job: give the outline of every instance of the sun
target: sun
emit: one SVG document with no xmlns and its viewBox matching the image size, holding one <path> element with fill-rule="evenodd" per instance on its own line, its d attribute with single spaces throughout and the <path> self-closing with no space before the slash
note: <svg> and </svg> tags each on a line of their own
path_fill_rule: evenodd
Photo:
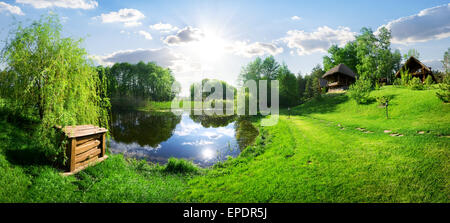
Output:
<svg viewBox="0 0 450 223">
<path fill-rule="evenodd" d="M 198 59 L 204 63 L 212 63 L 220 60 L 226 53 L 228 42 L 217 33 L 212 31 L 206 30 L 203 37 L 192 46 L 192 50 Z"/>
<path fill-rule="evenodd" d="M 215 152 L 211 149 L 207 148 L 203 150 L 202 153 L 202 157 L 207 160 L 209 160 L 213 158 L 214 158 L 215 154 Z"/>
</svg>

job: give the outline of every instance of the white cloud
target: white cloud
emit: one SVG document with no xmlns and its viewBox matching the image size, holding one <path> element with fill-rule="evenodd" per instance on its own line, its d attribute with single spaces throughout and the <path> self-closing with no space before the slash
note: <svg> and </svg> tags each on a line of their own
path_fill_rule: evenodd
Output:
<svg viewBox="0 0 450 223">
<path fill-rule="evenodd" d="M 391 30 L 392 38 L 393 43 L 401 44 L 405 44 L 417 42 L 423 42 L 435 39 L 441 39 L 450 37 L 450 3 L 445 5 L 435 7 L 422 10 L 417 14 L 397 19 L 390 22 L 384 26 Z"/>
<path fill-rule="evenodd" d="M 297 55 L 307 55 L 316 52 L 326 52 L 332 44 L 336 44 L 340 46 L 344 45 L 348 42 L 354 40 L 355 33 L 350 31 L 350 28 L 346 27 L 338 27 L 337 29 L 333 29 L 327 26 L 323 26 L 312 32 L 306 32 L 302 30 L 291 30 L 287 32 L 287 36 L 281 39 L 286 43 L 288 47 L 292 49 L 296 49 Z"/>
<path fill-rule="evenodd" d="M 432 70 L 435 70 L 444 71 L 444 67 L 442 63 L 442 61 L 438 60 L 423 60 L 422 62 L 426 65 L 432 68 Z"/>
<path fill-rule="evenodd" d="M 8 4 L 4 2 L 0 2 L 0 13 L 4 11 L 8 12 L 12 14 L 19 15 L 24 15 L 24 14 L 19 7 Z"/>
<path fill-rule="evenodd" d="M 160 31 L 162 33 L 168 33 L 170 32 L 179 30 L 179 28 L 170 24 L 167 23 L 165 24 L 161 22 L 153 25 L 151 25 L 149 27 L 150 29 Z"/>
<path fill-rule="evenodd" d="M 117 12 L 111 12 L 107 14 L 102 14 L 98 17 L 94 17 L 96 18 L 100 18 L 103 23 L 123 23 L 125 27 L 131 27 L 138 26 L 142 24 L 142 23 L 138 21 L 141 20 L 146 16 L 138 10 L 134 9 L 123 8 L 125 9 L 121 9 Z"/>
<path fill-rule="evenodd" d="M 200 29 L 196 28 L 192 28 L 191 26 L 188 26 L 180 30 L 174 35 L 170 35 L 163 39 L 164 43 L 168 45 L 182 45 L 180 44 L 196 41 L 198 41 L 205 36 L 204 35 L 203 33 Z"/>
<path fill-rule="evenodd" d="M 144 39 L 151 40 L 152 40 L 152 38 L 151 34 L 145 31 L 141 30 L 138 32 L 138 33 L 143 36 L 146 38 Z"/>
<path fill-rule="evenodd" d="M 64 8 L 79 9 L 93 9 L 97 7 L 98 6 L 98 2 L 97 1 L 89 0 L 16 0 L 16 3 L 28 4 L 33 6 L 34 8 L 43 9 L 41 8 L 58 7 Z"/>
<path fill-rule="evenodd" d="M 158 49 L 143 49 L 129 50 L 119 51 L 103 56 L 93 56 L 91 57 L 101 65 L 110 66 L 116 63 L 126 62 L 131 63 L 137 63 L 141 61 L 145 62 L 149 62 L 151 61 L 155 62 L 159 65 L 165 67 L 169 67 L 174 65 L 176 60 L 182 60 L 179 56 L 173 53 L 170 49 L 166 48 L 162 48 Z"/>
<path fill-rule="evenodd" d="M 185 136 L 193 134 L 195 131 L 202 128 L 201 124 L 196 123 L 192 122 L 193 123 L 188 123 L 180 122 L 179 127 L 174 132 L 175 135 L 180 136 Z"/>
<path fill-rule="evenodd" d="M 258 42 L 250 43 L 247 41 L 237 41 L 232 45 L 228 46 L 227 49 L 228 50 L 237 55 L 243 56 L 246 57 L 261 56 L 269 54 L 270 55 L 276 55 L 283 52 L 283 48 L 282 47 L 278 47 L 276 44 L 272 43 L 268 43 Z"/>
<path fill-rule="evenodd" d="M 205 145 L 210 145 L 214 144 L 214 142 L 205 140 L 196 140 L 198 141 L 190 142 L 183 142 L 182 145 L 200 146 Z"/>
<path fill-rule="evenodd" d="M 292 15 L 291 20 L 298 21 L 296 20 L 301 20 L 302 18 L 298 16 L 293 16 Z"/>
</svg>

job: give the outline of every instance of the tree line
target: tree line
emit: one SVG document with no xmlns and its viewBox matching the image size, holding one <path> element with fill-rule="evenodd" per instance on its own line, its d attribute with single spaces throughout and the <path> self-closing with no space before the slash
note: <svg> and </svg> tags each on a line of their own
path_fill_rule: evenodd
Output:
<svg viewBox="0 0 450 223">
<path fill-rule="evenodd" d="M 99 66 L 97 69 L 107 77 L 108 85 L 108 95 L 112 98 L 121 98 L 125 97 L 156 101 L 170 101 L 175 97 L 175 93 L 172 90 L 172 86 L 175 81 L 174 75 L 170 69 L 159 66 L 153 62 L 144 63 L 142 61 L 136 64 L 122 63 L 116 63 L 111 67 L 105 67 Z"/>
</svg>

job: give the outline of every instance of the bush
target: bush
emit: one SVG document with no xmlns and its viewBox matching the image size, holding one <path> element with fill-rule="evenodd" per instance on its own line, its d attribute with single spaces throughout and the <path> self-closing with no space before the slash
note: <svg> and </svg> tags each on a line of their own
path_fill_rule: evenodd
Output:
<svg viewBox="0 0 450 223">
<path fill-rule="evenodd" d="M 400 78 L 396 78 L 393 83 L 394 86 L 401 86 L 402 84 L 402 79 Z"/>
<path fill-rule="evenodd" d="M 433 79 L 431 75 L 428 75 L 426 79 L 425 80 L 424 84 L 427 86 L 431 86 L 433 83 L 434 85 L 434 83 Z"/>
<path fill-rule="evenodd" d="M 379 104 L 380 105 L 381 105 L 385 106 L 387 102 L 388 102 L 392 99 L 391 98 L 390 96 L 379 96 L 381 97 L 377 97 L 376 99 Z"/>
<path fill-rule="evenodd" d="M 450 78 L 448 74 L 444 77 L 442 84 L 441 82 L 438 86 L 438 91 L 436 92 L 436 96 L 442 101 L 446 103 L 448 103 L 450 100 Z"/>
<path fill-rule="evenodd" d="M 401 70 L 400 75 L 401 73 L 401 83 L 403 86 L 407 86 L 409 85 L 411 80 L 412 80 L 412 76 L 409 72 L 408 70 Z"/>
<path fill-rule="evenodd" d="M 366 77 L 362 76 L 352 85 L 350 87 L 348 91 L 349 95 L 349 97 L 354 99 L 358 104 L 363 104 L 369 102 L 370 97 L 369 99 L 370 92 L 372 89 L 372 84 L 370 79 Z"/>
<path fill-rule="evenodd" d="M 416 77 L 414 77 L 409 83 L 410 88 L 413 90 L 423 90 L 424 88 L 422 83 L 420 79 Z"/>
<path fill-rule="evenodd" d="M 165 169 L 166 172 L 175 173 L 194 173 L 198 172 L 198 168 L 192 163 L 183 159 L 169 158 L 168 162 Z"/>
</svg>

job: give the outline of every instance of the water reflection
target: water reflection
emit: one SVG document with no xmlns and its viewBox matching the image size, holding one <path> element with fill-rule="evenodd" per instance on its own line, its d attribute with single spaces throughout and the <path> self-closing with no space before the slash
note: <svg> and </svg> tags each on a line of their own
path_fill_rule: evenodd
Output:
<svg viewBox="0 0 450 223">
<path fill-rule="evenodd" d="M 246 133 L 253 129 L 247 125 L 252 123 L 242 123 L 236 120 L 236 116 L 211 116 L 203 115 L 197 116 L 190 112 L 184 112 L 182 115 L 178 116 L 170 112 L 150 112 L 128 111 L 119 111 L 115 110 L 112 117 L 111 131 L 113 138 L 109 143 L 109 148 L 112 153 L 121 153 L 128 157 L 147 160 L 151 162 L 163 164 L 171 157 L 188 159 L 201 166 L 208 166 L 212 165 L 218 161 L 225 160 L 227 156 L 236 157 L 240 152 L 239 148 L 245 148 L 246 143 L 251 143 L 256 135 L 253 130 L 252 134 Z M 254 137 L 248 140 L 247 137 Z"/>
</svg>

